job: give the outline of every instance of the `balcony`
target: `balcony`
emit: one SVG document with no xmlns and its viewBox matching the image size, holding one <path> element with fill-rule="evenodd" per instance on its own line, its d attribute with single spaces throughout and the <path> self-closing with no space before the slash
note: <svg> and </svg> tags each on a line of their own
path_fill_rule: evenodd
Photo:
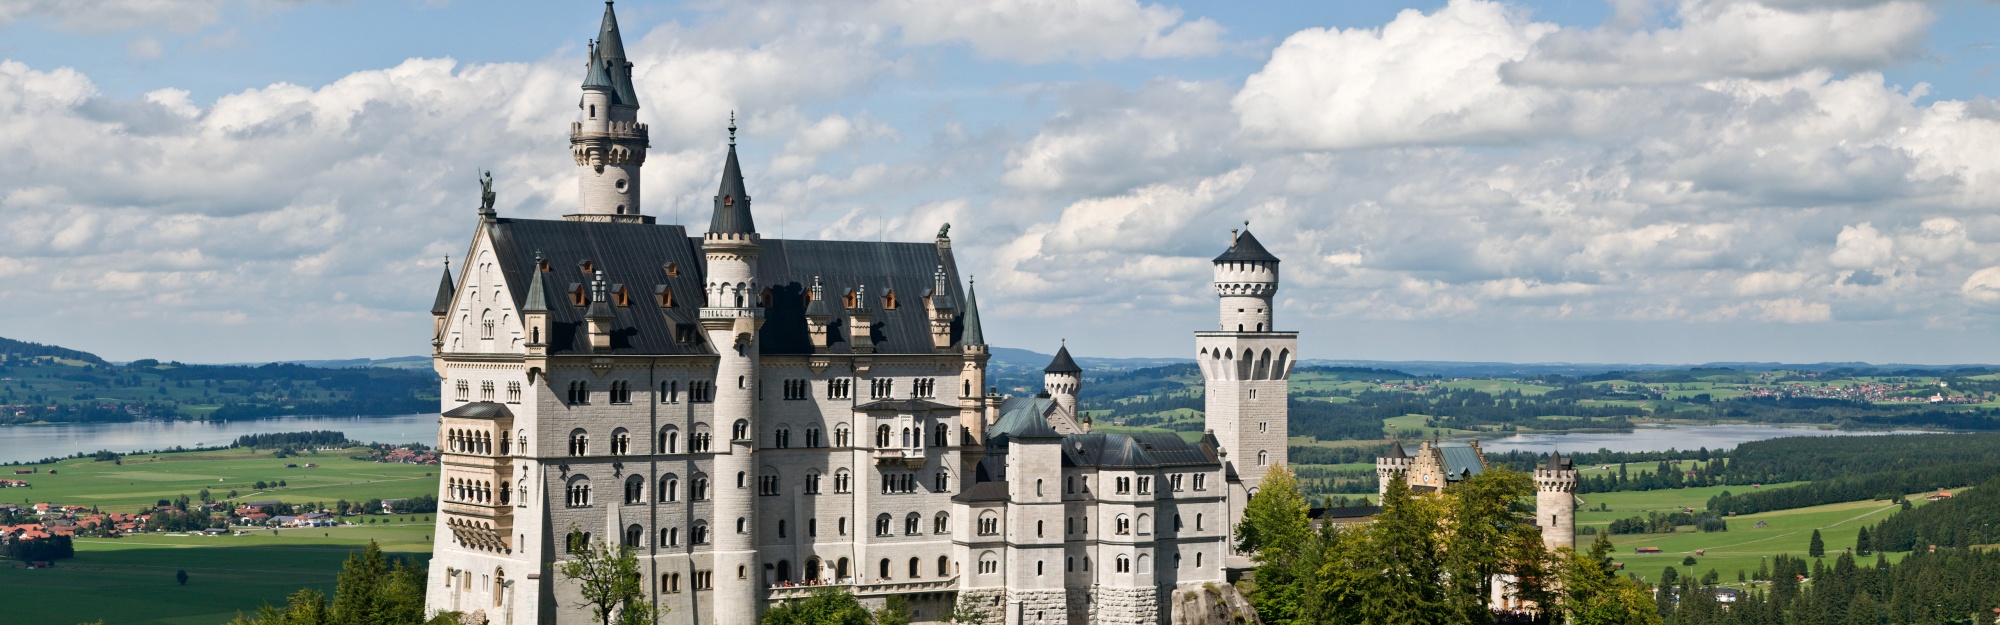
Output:
<svg viewBox="0 0 2000 625">
<path fill-rule="evenodd" d="M 647 125 L 643 123 L 623 122 L 609 122 L 607 130 L 603 131 L 584 131 L 582 122 L 573 122 L 571 136 L 573 141 L 599 139 L 649 141 L 649 130 Z"/>
<path fill-rule="evenodd" d="M 955 575 L 947 578 L 846 584 L 833 584 L 837 586 L 845 586 L 857 597 L 896 595 L 901 594 L 956 591 L 958 587 L 958 577 Z M 768 587 L 769 600 L 804 599 L 821 586 L 792 585 Z"/>
<path fill-rule="evenodd" d="M 705 320 L 760 319 L 764 317 L 764 309 L 756 307 L 732 308 L 713 308 L 705 307 L 700 309 L 699 318 Z"/>
<path fill-rule="evenodd" d="M 899 466 L 912 469 L 920 468 L 928 461 L 924 450 L 915 448 L 878 448 L 873 451 L 873 456 L 877 465 L 884 466 Z"/>
</svg>

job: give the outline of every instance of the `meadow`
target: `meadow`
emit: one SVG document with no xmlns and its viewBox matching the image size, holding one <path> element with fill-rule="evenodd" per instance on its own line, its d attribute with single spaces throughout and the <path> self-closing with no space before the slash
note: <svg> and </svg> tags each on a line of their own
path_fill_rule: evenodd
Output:
<svg viewBox="0 0 2000 625">
<path fill-rule="evenodd" d="M 6 477 L 28 479 L 33 488 L 0 490 L 0 500 L 12 503 L 46 502 L 92 506 L 108 512 L 131 512 L 183 494 L 193 498 L 205 487 L 218 501 L 234 489 L 242 500 L 278 500 L 292 503 L 401 498 L 437 493 L 437 466 L 382 463 L 349 459 L 352 450 L 327 451 L 277 459 L 271 450 L 234 449 L 126 456 L 116 462 L 72 459 L 51 465 L 31 465 L 42 472 L 31 475 Z M 283 488 L 255 489 L 257 481 L 287 483 Z"/>
</svg>

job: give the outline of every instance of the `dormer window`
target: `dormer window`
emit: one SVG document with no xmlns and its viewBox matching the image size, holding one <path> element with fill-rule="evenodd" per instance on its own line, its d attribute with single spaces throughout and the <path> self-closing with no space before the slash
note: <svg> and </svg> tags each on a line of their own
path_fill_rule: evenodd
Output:
<svg viewBox="0 0 2000 625">
<path fill-rule="evenodd" d="M 759 295 L 759 307 L 770 308 L 773 302 L 773 294 L 771 289 L 767 287 Z"/>
<path fill-rule="evenodd" d="M 543 272 L 551 272 L 551 263 L 546 259 L 537 259 L 536 264 L 537 270 Z"/>
<path fill-rule="evenodd" d="M 664 270 L 667 277 L 678 277 L 681 272 L 677 263 L 670 262 L 664 266 Z"/>
<path fill-rule="evenodd" d="M 885 310 L 895 310 L 897 307 L 897 298 L 893 290 L 886 293 L 883 297 L 883 306 Z"/>
<path fill-rule="evenodd" d="M 723 198 L 723 206 L 728 207 L 733 205 L 733 195 L 725 195 Z"/>
<path fill-rule="evenodd" d="M 595 267 L 593 262 L 589 260 L 581 260 L 578 264 L 579 269 L 584 275 L 588 276 L 593 274 L 595 270 Z"/>
<path fill-rule="evenodd" d="M 844 307 L 849 309 L 858 308 L 858 298 L 856 292 L 850 290 L 845 294 L 844 301 Z"/>
<path fill-rule="evenodd" d="M 670 308 L 674 306 L 673 297 L 672 292 L 668 285 L 656 285 L 655 295 L 659 306 L 663 308 Z"/>
<path fill-rule="evenodd" d="M 581 283 L 572 283 L 567 291 L 574 306 L 580 307 L 588 305 L 588 292 L 586 286 Z"/>
<path fill-rule="evenodd" d="M 629 292 L 623 284 L 613 284 L 610 290 L 610 296 L 613 303 L 619 307 L 630 307 L 630 297 Z"/>
</svg>

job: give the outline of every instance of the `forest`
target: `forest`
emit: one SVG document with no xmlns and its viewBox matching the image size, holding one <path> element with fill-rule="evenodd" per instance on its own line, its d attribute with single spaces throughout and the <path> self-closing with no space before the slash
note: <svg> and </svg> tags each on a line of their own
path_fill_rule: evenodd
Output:
<svg viewBox="0 0 2000 625">
<path fill-rule="evenodd" d="M 1873 549 L 1889 551 L 1908 551 L 1935 545 L 1939 547 L 1966 548 L 2000 543 L 2000 531 L 1994 527 L 1995 520 L 2000 518 L 2000 477 L 1982 482 L 1976 487 L 1959 492 L 1952 497 L 1894 515 L 1878 523 L 1870 534 Z"/>
</svg>

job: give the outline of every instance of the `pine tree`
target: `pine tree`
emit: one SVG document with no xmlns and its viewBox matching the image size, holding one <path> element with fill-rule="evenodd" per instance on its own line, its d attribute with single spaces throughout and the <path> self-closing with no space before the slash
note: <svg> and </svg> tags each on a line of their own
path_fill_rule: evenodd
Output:
<svg viewBox="0 0 2000 625">
<path fill-rule="evenodd" d="M 1855 554 L 1863 556 L 1870 555 L 1873 551 L 1869 532 L 1866 527 L 1862 527 L 1858 532 L 1855 549 Z"/>
<path fill-rule="evenodd" d="M 1819 530 L 1815 529 L 1811 536 L 1808 549 L 1808 556 L 1814 558 L 1820 558 L 1825 556 L 1825 548 L 1823 539 Z"/>
<path fill-rule="evenodd" d="M 1251 596 L 1260 620 L 1270 625 L 1287 625 L 1299 617 L 1301 599 L 1308 576 L 1299 574 L 1296 568 L 1298 558 L 1310 551 L 1309 543 L 1313 536 L 1309 519 L 1309 508 L 1294 475 L 1287 467 L 1280 465 L 1267 472 L 1256 493 L 1247 503 L 1236 531 L 1237 546 L 1257 563 L 1256 580 Z"/>
</svg>

